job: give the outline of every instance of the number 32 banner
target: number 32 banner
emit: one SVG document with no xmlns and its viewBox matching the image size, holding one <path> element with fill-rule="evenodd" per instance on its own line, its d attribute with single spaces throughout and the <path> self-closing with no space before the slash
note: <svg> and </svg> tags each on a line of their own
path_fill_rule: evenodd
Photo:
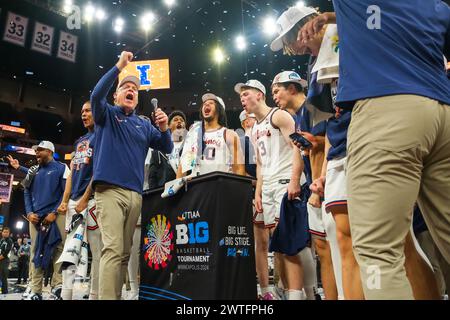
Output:
<svg viewBox="0 0 450 320">
<path fill-rule="evenodd" d="M 50 55 L 51 55 L 52 45 L 53 42 L 54 28 L 44 24 L 37 22 L 36 21 L 33 39 L 31 48 L 36 51 Z"/>
<path fill-rule="evenodd" d="M 76 63 L 77 40 L 77 36 L 67 33 L 63 31 L 60 31 L 60 35 L 59 42 L 57 57 L 63 59 Z"/>
<path fill-rule="evenodd" d="M 28 22 L 28 18 L 18 15 L 12 12 L 8 12 L 8 17 L 6 23 L 5 31 L 4 36 L 4 40 L 17 45 L 24 46 L 25 44 L 26 35 Z"/>
</svg>

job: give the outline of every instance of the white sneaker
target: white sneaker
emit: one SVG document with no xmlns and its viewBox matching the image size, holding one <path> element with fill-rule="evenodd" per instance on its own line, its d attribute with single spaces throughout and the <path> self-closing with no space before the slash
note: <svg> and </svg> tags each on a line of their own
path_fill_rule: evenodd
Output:
<svg viewBox="0 0 450 320">
<path fill-rule="evenodd" d="M 278 301 L 279 300 L 287 300 L 286 294 L 285 290 L 277 286 L 275 286 L 274 289 L 274 293 Z"/>
<path fill-rule="evenodd" d="M 130 290 L 130 291 L 127 296 L 125 300 L 138 300 L 139 296 L 139 292 L 134 290 Z"/>
<path fill-rule="evenodd" d="M 31 287 L 29 284 L 26 288 L 26 289 L 22 295 L 22 297 L 23 299 L 28 297 L 30 295 L 31 291 Z"/>
<path fill-rule="evenodd" d="M 30 292 L 30 293 L 27 297 L 22 299 L 23 300 L 43 300 L 41 294 L 35 293 Z"/>
<path fill-rule="evenodd" d="M 49 298 L 49 300 L 62 300 L 61 294 L 62 288 L 61 286 L 54 287 L 51 291 Z"/>
</svg>

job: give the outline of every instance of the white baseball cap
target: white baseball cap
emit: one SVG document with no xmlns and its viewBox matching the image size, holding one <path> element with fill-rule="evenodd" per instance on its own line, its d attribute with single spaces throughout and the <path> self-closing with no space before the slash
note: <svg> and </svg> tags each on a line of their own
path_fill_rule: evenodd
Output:
<svg viewBox="0 0 450 320">
<path fill-rule="evenodd" d="M 203 103 L 208 100 L 212 100 L 217 101 L 225 110 L 225 104 L 222 98 L 219 97 L 212 93 L 207 93 L 202 96 L 202 101 Z"/>
<path fill-rule="evenodd" d="M 295 7 L 291 7 L 282 13 L 280 17 L 277 19 L 278 37 L 272 41 L 270 47 L 272 51 L 278 51 L 283 48 L 283 44 L 282 39 L 299 21 L 312 14 L 318 13 L 314 8 L 305 6 L 303 7 L 293 6 Z"/>
<path fill-rule="evenodd" d="M 240 113 L 239 118 L 241 123 L 242 122 L 248 118 L 256 118 L 255 114 L 251 113 L 249 114 L 244 110 Z"/>
<path fill-rule="evenodd" d="M 42 141 L 38 144 L 40 145 L 36 145 L 32 146 L 32 149 L 36 151 L 38 148 L 47 149 L 53 152 L 55 152 L 55 148 L 53 143 L 49 141 Z"/>
<path fill-rule="evenodd" d="M 301 78 L 299 74 L 293 71 L 284 71 L 279 73 L 275 76 L 273 80 L 272 85 L 280 83 L 296 83 L 300 84 L 303 88 L 307 88 L 307 81 Z"/>
<path fill-rule="evenodd" d="M 120 88 L 123 84 L 127 82 L 131 82 L 135 84 L 136 85 L 138 90 L 139 90 L 140 86 L 140 80 L 137 76 L 133 75 L 129 75 L 125 77 L 119 82 L 117 88 Z"/>
<path fill-rule="evenodd" d="M 234 89 L 236 93 L 240 94 L 242 88 L 254 88 L 260 91 L 265 95 L 266 95 L 266 90 L 264 86 L 260 81 L 256 80 L 252 79 L 254 80 L 249 80 L 245 83 L 239 83 L 235 85 Z"/>
</svg>

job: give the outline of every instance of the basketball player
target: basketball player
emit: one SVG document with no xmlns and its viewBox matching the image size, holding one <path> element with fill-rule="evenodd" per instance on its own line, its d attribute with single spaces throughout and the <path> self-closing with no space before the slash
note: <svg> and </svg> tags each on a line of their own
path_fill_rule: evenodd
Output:
<svg viewBox="0 0 450 320">
<path fill-rule="evenodd" d="M 90 300 L 97 300 L 98 294 L 99 265 L 102 245 L 101 234 L 97 222 L 95 201 L 93 195 L 91 183 L 93 168 L 93 158 L 95 139 L 94 123 L 92 115 L 91 105 L 89 101 L 86 101 L 81 110 L 81 118 L 84 126 L 88 131 L 85 135 L 79 138 L 75 143 L 74 155 L 71 164 L 72 169 L 71 173 L 66 181 L 66 185 L 63 200 L 58 209 L 58 213 L 65 214 L 67 211 L 65 228 L 68 233 L 72 217 L 76 214 L 83 213 L 87 208 L 88 212 L 85 216 L 87 220 L 87 238 L 92 255 L 90 292 L 89 297 Z M 73 288 L 77 266 L 72 265 L 62 272 L 63 276 L 63 286 L 61 296 L 63 300 L 72 300 Z"/>
<path fill-rule="evenodd" d="M 313 179 L 318 178 L 321 172 L 324 154 L 324 138 L 326 122 L 321 122 L 313 127 L 312 122 L 312 116 L 306 107 L 306 97 L 304 93 L 307 83 L 295 71 L 285 71 L 276 75 L 272 83 L 272 92 L 274 101 L 280 108 L 289 112 L 296 119 L 296 130 L 313 142 L 311 148 L 302 150 L 303 158 L 305 165 L 304 171 L 307 178 L 308 189 Z M 319 198 L 317 210 L 308 205 L 308 216 L 310 232 L 313 240 L 314 246 L 319 257 L 320 261 L 321 278 L 326 300 L 336 300 L 338 296 L 336 282 L 333 269 L 330 246 L 327 240 L 326 228 L 322 219 L 322 212 Z M 308 298 L 314 297 L 314 292 L 313 287 L 317 287 L 316 280 L 315 263 L 306 268 L 307 264 L 311 259 L 306 261 L 302 261 L 305 271 L 305 288 Z M 312 255 L 310 248 L 305 248 L 302 252 L 303 258 L 307 255 Z M 314 192 L 311 196 L 310 203 L 317 196 Z M 311 270 L 310 274 L 306 274 L 306 270 Z"/>
<path fill-rule="evenodd" d="M 195 141 L 195 146 L 188 145 L 187 140 L 183 150 L 181 158 L 187 155 L 193 148 L 201 150 L 201 156 L 196 167 L 192 171 L 192 175 L 206 174 L 214 171 L 229 172 L 241 175 L 245 175 L 244 159 L 242 154 L 238 135 L 234 131 L 227 129 L 227 123 L 225 111 L 225 105 L 222 99 L 214 94 L 207 93 L 202 96 L 202 107 L 200 113 L 200 117 L 202 120 L 202 129 L 201 127 L 202 138 Z M 177 178 L 183 177 L 183 169 L 181 163 L 178 168 Z M 188 135 L 196 128 L 193 124 Z"/>
<path fill-rule="evenodd" d="M 257 157 L 257 183 L 255 195 L 256 216 L 254 218 L 254 228 L 256 251 L 256 266 L 263 300 L 274 300 L 274 294 L 269 290 L 268 267 L 268 246 L 270 234 L 272 234 L 279 218 L 281 201 L 287 190 L 289 201 L 300 195 L 300 180 L 303 164 L 298 150 L 293 151 L 289 135 L 295 132 L 295 124 L 293 118 L 286 112 L 277 108 L 269 108 L 265 102 L 266 88 L 258 80 L 250 80 L 245 83 L 240 83 L 235 86 L 235 90 L 240 96 L 242 107 L 249 113 L 254 113 L 258 122 L 252 128 L 252 139 L 256 149 Z M 280 276 L 286 278 L 289 300 L 299 300 L 303 298 L 303 269 L 298 256 L 289 256 L 275 253 L 275 257 L 280 263 Z"/>
<path fill-rule="evenodd" d="M 157 150 L 152 150 L 150 156 L 148 172 L 148 181 L 149 189 L 154 189 L 159 187 L 163 187 L 165 183 L 176 178 L 176 174 L 178 170 L 179 161 L 184 143 L 184 139 L 187 132 L 186 127 L 187 123 L 185 114 L 179 110 L 174 110 L 169 116 L 169 127 L 171 131 L 174 147 L 171 154 L 164 154 Z M 144 185 L 144 190 L 146 189 Z"/>
<path fill-rule="evenodd" d="M 255 114 L 248 114 L 244 109 L 240 114 L 239 118 L 241 126 L 244 131 L 244 135 L 242 135 L 240 141 L 245 161 L 245 170 L 248 176 L 256 178 L 256 158 L 254 152 L 254 147 L 251 140 L 251 135 L 252 127 L 256 121 Z"/>
</svg>

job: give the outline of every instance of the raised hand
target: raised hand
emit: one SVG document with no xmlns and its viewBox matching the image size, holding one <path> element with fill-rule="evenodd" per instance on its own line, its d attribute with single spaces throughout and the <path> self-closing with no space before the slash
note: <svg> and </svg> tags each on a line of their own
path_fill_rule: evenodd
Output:
<svg viewBox="0 0 450 320">
<path fill-rule="evenodd" d="M 131 52 L 123 51 L 122 52 L 118 61 L 116 64 L 117 67 L 120 71 L 127 66 L 129 62 L 131 62 L 133 58 L 133 54 Z"/>
<path fill-rule="evenodd" d="M 17 170 L 18 168 L 19 170 L 20 165 L 18 160 L 13 158 L 10 154 L 9 156 L 8 154 L 7 159 L 9 162 L 10 166 Z"/>
</svg>

